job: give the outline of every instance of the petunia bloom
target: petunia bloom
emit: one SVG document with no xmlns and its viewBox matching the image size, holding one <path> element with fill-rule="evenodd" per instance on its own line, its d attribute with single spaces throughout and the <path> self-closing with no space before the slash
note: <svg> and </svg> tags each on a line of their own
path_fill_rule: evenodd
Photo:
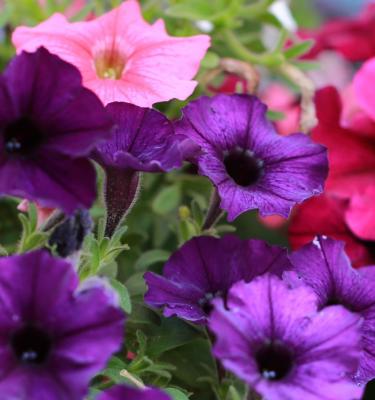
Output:
<svg viewBox="0 0 375 400">
<path fill-rule="evenodd" d="M 323 235 L 331 237 L 338 240 L 344 241 L 346 245 L 345 249 L 354 267 L 358 267 L 366 265 L 375 264 L 375 241 L 360 239 L 351 229 L 348 223 L 348 212 L 351 210 L 349 200 L 335 198 L 326 194 L 307 200 L 302 204 L 295 208 L 288 229 L 288 233 L 290 244 L 293 249 L 298 249 L 309 243 L 318 235 Z"/>
<path fill-rule="evenodd" d="M 177 133 L 184 134 L 196 142 L 201 147 L 202 152 L 197 159 L 200 174 L 208 177 L 214 184 L 221 199 L 220 207 L 228 212 L 228 220 L 232 221 L 243 212 L 253 209 L 258 209 L 261 216 L 277 214 L 287 217 L 295 204 L 322 191 L 327 172 L 326 152 L 324 147 L 314 144 L 306 134 L 298 133 L 283 137 L 276 133 L 272 124 L 266 117 L 267 107 L 254 96 L 242 95 L 218 95 L 212 98 L 202 97 L 192 102 L 183 109 L 183 118 L 176 125 Z"/>
<path fill-rule="evenodd" d="M 350 207 L 346 214 L 346 220 L 351 230 L 359 237 L 364 240 L 375 240 L 375 206 L 372 200 L 375 192 L 375 130 L 372 135 L 368 133 L 364 134 L 356 130 L 343 128 L 340 122 L 343 110 L 340 96 L 336 89 L 329 87 L 317 92 L 316 97 L 317 114 L 319 122 L 312 135 L 313 139 L 327 147 L 330 170 L 325 189 L 330 194 L 350 201 Z"/>
<path fill-rule="evenodd" d="M 12 39 L 17 51 L 26 50 L 32 51 L 43 45 L 53 53 L 76 66 L 81 72 L 84 85 L 95 92 L 105 104 L 116 101 L 124 101 L 148 108 L 157 102 L 165 101 L 175 98 L 184 100 L 192 93 L 197 83 L 191 80 L 197 72 L 201 61 L 210 43 L 209 37 L 205 35 L 186 37 L 170 37 L 165 29 L 164 23 L 161 19 L 151 25 L 143 19 L 138 2 L 134 0 L 127 0 L 115 9 L 91 21 L 69 23 L 63 15 L 56 14 L 34 28 L 20 27 L 15 30 Z"/>
<path fill-rule="evenodd" d="M 124 318 L 122 311 L 114 301 L 114 295 L 110 289 L 100 284 L 87 281 L 77 288 L 80 280 L 70 264 L 60 259 L 53 258 L 48 252 L 41 250 L 21 255 L 0 258 L 0 280 L 1 336 L 0 391 L 2 400 L 25 399 L 48 400 L 52 399 L 71 400 L 81 400 L 87 394 L 89 381 L 104 367 L 112 354 L 119 349 L 123 338 Z"/>
<path fill-rule="evenodd" d="M 36 53 L 23 53 L 13 59 L 0 78 L 0 194 L 17 196 L 36 201 L 40 206 L 50 208 L 60 208 L 69 213 L 78 208 L 89 208 L 95 199 L 96 191 L 96 180 L 95 169 L 87 157 L 96 144 L 110 135 L 112 124 L 99 99 L 90 91 L 82 86 L 79 70 L 41 47 Z"/>
<path fill-rule="evenodd" d="M 160 390 L 148 388 L 142 389 L 133 388 L 128 386 L 122 385 L 116 385 L 99 395 L 96 400 L 171 400 L 170 396 Z"/>
<path fill-rule="evenodd" d="M 209 326 L 217 338 L 213 350 L 214 354 L 225 367 L 247 383 L 264 398 L 271 400 L 331 400 L 335 399 L 346 400 L 359 399 L 363 390 L 352 382 L 347 375 L 355 372 L 360 354 L 360 326 L 361 318 L 340 306 L 328 307 L 321 312 L 317 312 L 317 296 L 307 287 L 302 287 L 292 290 L 276 276 L 267 275 L 259 278 L 250 283 L 239 282 L 230 290 L 226 305 L 221 301 L 215 301 L 214 308 L 209 321 Z"/>
<path fill-rule="evenodd" d="M 172 255 L 164 268 L 162 276 L 148 271 L 145 275 L 145 279 L 148 286 L 148 291 L 145 296 L 145 300 L 149 305 L 157 307 L 164 307 L 164 315 L 168 317 L 175 315 L 181 318 L 198 323 L 205 323 L 212 308 L 213 299 L 219 297 L 225 299 L 230 288 L 233 284 L 241 280 L 248 282 L 258 276 L 268 272 L 281 276 L 284 270 L 291 268 L 285 249 L 269 245 L 263 241 L 255 240 L 242 241 L 235 236 L 229 235 L 220 239 L 204 236 L 191 239 Z"/>
<path fill-rule="evenodd" d="M 370 59 L 362 65 L 361 69 L 357 72 L 354 78 L 353 83 L 354 94 L 359 106 L 363 109 L 365 113 L 371 117 L 372 121 L 375 121 L 375 96 L 373 91 L 369 90 L 370 84 L 369 86 L 369 82 L 372 82 L 375 76 L 375 53 L 374 57 Z M 375 131 L 373 136 L 375 142 Z"/>
<path fill-rule="evenodd" d="M 375 321 L 375 279 L 366 277 L 375 270 L 375 266 L 362 269 L 353 269 L 344 250 L 344 243 L 323 237 L 317 237 L 314 241 L 301 249 L 291 254 L 290 258 L 293 265 L 293 272 L 285 272 L 285 278 L 294 286 L 299 286 L 303 283 L 311 287 L 317 295 L 319 303 L 319 308 L 334 304 L 341 305 L 362 317 L 364 321 L 362 328 L 362 338 L 363 350 L 358 371 L 354 375 L 356 382 L 365 383 L 375 378 L 375 335 L 374 331 Z"/>
<path fill-rule="evenodd" d="M 332 50 L 341 54 L 347 59 L 354 62 L 359 61 L 364 61 L 375 56 L 375 47 L 374 43 L 375 33 L 375 4 L 369 4 L 360 15 L 354 18 L 342 18 L 328 22 L 317 30 L 311 30 L 303 29 L 298 33 L 304 38 L 311 38 L 315 40 L 315 45 L 308 54 L 303 57 L 307 58 L 315 58 L 321 51 L 328 50 Z M 340 2 L 340 9 L 342 6 L 342 2 Z"/>
<path fill-rule="evenodd" d="M 91 155 L 106 171 L 106 183 L 105 194 L 108 212 L 108 217 L 112 219 L 109 234 L 111 234 L 125 213 L 129 211 L 137 195 L 139 186 L 139 172 L 165 172 L 181 166 L 185 157 L 195 152 L 197 146 L 183 136 L 175 134 L 172 124 L 165 116 L 156 110 L 140 107 L 126 103 L 115 102 L 106 106 L 106 110 L 111 117 L 115 124 L 114 134 L 109 140 L 99 145 Z"/>
</svg>

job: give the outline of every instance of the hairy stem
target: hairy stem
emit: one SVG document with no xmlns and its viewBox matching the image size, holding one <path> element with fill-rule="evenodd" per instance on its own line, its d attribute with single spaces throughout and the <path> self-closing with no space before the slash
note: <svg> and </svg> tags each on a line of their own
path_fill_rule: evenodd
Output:
<svg viewBox="0 0 375 400">
<path fill-rule="evenodd" d="M 270 67 L 274 67 L 279 65 L 283 63 L 284 57 L 282 53 L 254 53 L 248 49 L 241 42 L 232 30 L 226 29 L 222 33 L 223 37 L 231 51 L 238 57 L 243 60 L 256 65 L 262 65 Z"/>
<path fill-rule="evenodd" d="M 213 227 L 221 216 L 223 212 L 222 211 L 220 207 L 220 202 L 221 200 L 219 196 L 216 188 L 214 188 L 212 193 L 208 210 L 202 227 L 202 230 L 207 230 Z"/>
<path fill-rule="evenodd" d="M 107 214 L 106 219 L 105 236 L 111 237 L 122 220 L 130 211 L 134 204 L 138 196 L 140 185 L 140 173 L 133 170 L 123 170 L 113 168 L 109 169 L 106 169 L 106 176 L 104 192 Z"/>
</svg>

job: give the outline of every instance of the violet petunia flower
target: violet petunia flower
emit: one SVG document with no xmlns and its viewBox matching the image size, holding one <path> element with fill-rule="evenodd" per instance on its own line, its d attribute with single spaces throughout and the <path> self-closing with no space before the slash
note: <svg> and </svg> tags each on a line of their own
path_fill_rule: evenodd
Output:
<svg viewBox="0 0 375 400">
<path fill-rule="evenodd" d="M 170 396 L 158 389 L 147 388 L 143 389 L 139 389 L 123 385 L 116 385 L 99 395 L 96 400 L 171 400 Z"/>
<path fill-rule="evenodd" d="M 104 104 L 116 101 L 124 101 L 144 107 L 150 107 L 155 103 L 176 98 L 184 100 L 191 95 L 198 82 L 191 80 L 195 75 L 210 43 L 210 37 L 206 35 L 197 35 L 189 37 L 173 37 L 168 34 L 163 19 L 150 24 L 143 19 L 139 2 L 135 0 L 126 0 L 116 8 L 90 21 L 70 23 L 62 14 L 56 13 L 35 27 L 17 27 L 12 36 L 12 40 L 18 51 L 25 50 L 32 51 L 42 45 L 79 69 L 83 77 L 84 85 L 96 93 Z"/>
<path fill-rule="evenodd" d="M 184 159 L 198 148 L 195 144 L 181 135 L 176 135 L 171 122 L 161 113 L 153 109 L 143 108 L 127 103 L 114 102 L 105 107 L 115 124 L 115 132 L 111 138 L 97 147 L 91 156 L 106 170 L 106 181 L 105 196 L 107 205 L 108 217 L 112 220 L 106 234 L 111 235 L 123 216 L 128 212 L 137 196 L 139 186 L 140 172 L 166 172 L 181 166 Z"/>
<path fill-rule="evenodd" d="M 311 289 L 306 286 L 294 289 L 288 288 L 287 284 L 277 277 L 268 275 L 257 278 L 250 283 L 239 282 L 230 290 L 226 304 L 219 300 L 214 302 L 214 309 L 209 320 L 209 326 L 217 338 L 212 352 L 225 367 L 247 383 L 258 393 L 268 400 L 347 400 L 360 399 L 363 389 L 350 380 L 349 375 L 355 372 L 360 354 L 360 326 L 361 318 L 340 306 L 329 307 L 317 313 L 317 298 Z"/>
<path fill-rule="evenodd" d="M 183 118 L 176 125 L 176 131 L 194 140 L 202 148 L 202 153 L 197 159 L 200 174 L 206 176 L 213 182 L 221 199 L 221 208 L 228 212 L 228 220 L 232 221 L 243 212 L 258 208 L 261 216 L 277 214 L 287 217 L 295 204 L 322 192 L 324 182 L 328 171 L 325 147 L 313 143 L 308 136 L 298 133 L 283 137 L 276 133 L 272 124 L 266 117 L 267 107 L 254 96 L 244 95 L 224 95 L 220 94 L 212 98 L 202 97 L 192 102 L 183 109 Z"/>
<path fill-rule="evenodd" d="M 124 316 L 117 304 L 113 292 L 103 284 L 87 280 L 77 289 L 79 279 L 72 266 L 65 261 L 52 257 L 48 252 L 41 250 L 21 255 L 0 258 L 0 351 L 1 355 L 0 370 L 0 391 L 2 400 L 27 399 L 49 400 L 53 399 L 66 400 L 81 400 L 87 394 L 89 381 L 104 367 L 112 354 L 119 349 L 123 338 L 124 326 Z"/>
<path fill-rule="evenodd" d="M 318 296 L 320 308 L 334 304 L 341 305 L 362 317 L 364 321 L 362 328 L 362 338 L 363 350 L 358 371 L 354 375 L 355 382 L 364 383 L 375 378 L 375 281 L 374 276 L 375 266 L 353 269 L 349 259 L 344 250 L 344 242 L 334 240 L 323 237 L 317 237 L 313 242 L 294 252 L 289 256 L 294 270 L 284 274 L 284 278 L 294 287 L 306 284 L 312 288 Z"/>
<path fill-rule="evenodd" d="M 99 141 L 107 138 L 111 132 L 112 124 L 98 98 L 91 92 L 82 86 L 80 73 L 76 68 L 48 52 L 43 47 L 34 53 L 22 53 L 14 58 L 0 78 L 0 194 L 4 194 L 22 197 L 35 201 L 43 207 L 59 207 L 69 214 L 78 208 L 90 208 L 96 196 L 96 180 L 95 169 L 87 157 Z"/>
<path fill-rule="evenodd" d="M 249 282 L 256 277 L 268 272 L 281 276 L 284 271 L 291 268 L 285 249 L 268 245 L 265 241 L 255 240 L 249 240 L 243 241 L 232 235 L 228 235 L 220 239 L 205 236 L 193 238 L 176 251 L 165 265 L 162 276 L 148 271 L 145 275 L 145 279 L 148 286 L 148 291 L 145 296 L 145 302 L 154 307 L 164 307 L 164 315 L 168 317 L 175 315 L 181 318 L 201 324 L 206 323 L 208 316 L 212 309 L 212 299 L 219 297 L 225 300 L 228 291 L 233 284 L 242 280 Z"/>
</svg>

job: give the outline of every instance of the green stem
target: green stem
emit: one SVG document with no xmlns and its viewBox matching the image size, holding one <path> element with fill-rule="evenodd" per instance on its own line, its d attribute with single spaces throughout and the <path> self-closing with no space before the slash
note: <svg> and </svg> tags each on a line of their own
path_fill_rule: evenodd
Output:
<svg viewBox="0 0 375 400">
<path fill-rule="evenodd" d="M 232 30 L 226 29 L 222 31 L 224 39 L 227 43 L 228 46 L 237 57 L 243 60 L 253 64 L 261 65 L 269 67 L 275 67 L 282 64 L 284 60 L 283 54 L 279 52 L 273 53 L 254 53 L 246 48 L 241 42 Z"/>
<path fill-rule="evenodd" d="M 202 227 L 202 232 L 211 228 L 217 223 L 221 216 L 222 216 L 223 212 L 220 207 L 221 200 L 219 196 L 218 192 L 216 188 L 213 188 L 213 192 L 212 193 L 208 210 Z"/>
</svg>

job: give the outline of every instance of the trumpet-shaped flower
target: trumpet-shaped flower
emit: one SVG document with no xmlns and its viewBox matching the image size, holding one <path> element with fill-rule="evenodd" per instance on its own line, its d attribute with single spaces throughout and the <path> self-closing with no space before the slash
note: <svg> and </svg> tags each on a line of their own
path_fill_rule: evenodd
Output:
<svg viewBox="0 0 375 400">
<path fill-rule="evenodd" d="M 336 399 L 345 400 L 359 399 L 363 389 L 351 382 L 348 374 L 355 372 L 360 354 L 360 317 L 346 310 L 342 306 L 328 307 L 317 314 L 317 298 L 307 286 L 292 290 L 276 276 L 267 275 L 258 278 L 249 283 L 240 282 L 232 287 L 225 305 L 219 299 L 214 302 L 214 309 L 209 320 L 209 326 L 217 338 L 213 351 L 215 355 L 225 367 L 247 382 L 250 386 L 268 400 L 332 400 Z"/>
<path fill-rule="evenodd" d="M 192 93 L 197 83 L 192 80 L 209 45 L 209 37 L 205 35 L 186 37 L 170 37 L 166 31 L 163 21 L 159 20 L 150 25 L 143 19 L 138 2 L 134 0 L 129 0 L 124 2 L 117 8 L 91 21 L 69 23 L 63 15 L 57 14 L 35 27 L 20 27 L 15 30 L 12 40 L 18 51 L 23 50 L 33 51 L 42 45 L 65 60 L 76 66 L 81 72 L 84 85 L 94 91 L 105 104 L 116 101 L 124 101 L 148 108 L 156 102 L 166 101 L 175 98 L 184 100 Z"/>
<path fill-rule="evenodd" d="M 221 298 L 226 299 L 227 294 L 232 285 L 241 280 L 248 282 L 258 276 L 268 272 L 281 276 L 284 271 L 291 268 L 285 249 L 269 245 L 263 241 L 255 240 L 242 241 L 235 236 L 229 235 L 219 239 L 208 237 L 197 237 L 184 244 L 178 251 L 173 254 L 165 266 L 162 276 L 148 271 L 144 276 L 149 289 L 145 296 L 146 302 L 153 306 L 160 307 L 164 306 L 164 315 L 168 317 L 175 315 L 181 318 L 199 323 L 205 323 L 212 309 L 212 303 L 215 298 Z"/>
<path fill-rule="evenodd" d="M 0 259 L 0 351 L 1 355 L 0 370 L 0 391 L 2 400 L 27 399 L 50 400 L 81 400 L 87 394 L 89 381 L 104 367 L 112 354 L 119 349 L 123 337 L 124 325 L 124 317 L 111 290 L 97 281 L 87 281 L 78 287 L 79 279 L 73 268 L 69 263 L 51 256 L 47 251 L 38 251 Z"/>
<path fill-rule="evenodd" d="M 327 162 L 325 148 L 312 142 L 310 138 L 300 132 L 284 137 L 276 133 L 273 126 L 266 116 L 267 107 L 254 96 L 242 95 L 219 95 L 211 98 L 202 97 L 192 102 L 183 109 L 183 119 L 177 122 L 176 131 L 192 139 L 201 147 L 202 151 L 197 160 L 200 174 L 208 177 L 216 187 L 221 200 L 221 208 L 228 212 L 228 219 L 232 222 L 239 214 L 252 209 L 259 209 L 261 216 L 277 214 L 287 217 L 292 207 L 296 204 L 322 191 L 327 172 Z"/>
<path fill-rule="evenodd" d="M 112 123 L 99 99 L 89 90 L 83 87 L 80 74 L 76 68 L 41 47 L 35 54 L 24 52 L 13 59 L 0 78 L 0 194 L 17 196 L 36 201 L 41 207 L 60 208 L 69 213 L 78 208 L 90 208 L 95 198 L 96 190 L 96 179 L 95 170 L 88 157 L 92 149 L 102 140 L 106 139 L 111 133 Z"/>
</svg>

